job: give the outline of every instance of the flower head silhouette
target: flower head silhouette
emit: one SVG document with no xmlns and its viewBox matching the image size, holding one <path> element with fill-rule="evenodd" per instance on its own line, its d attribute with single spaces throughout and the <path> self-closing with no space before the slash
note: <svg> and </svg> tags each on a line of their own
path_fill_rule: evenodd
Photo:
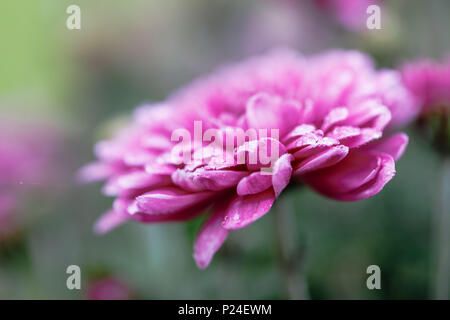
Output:
<svg viewBox="0 0 450 320">
<path fill-rule="evenodd" d="M 420 113 L 417 122 L 419 126 L 433 145 L 444 154 L 448 155 L 450 151 L 450 58 L 441 63 L 426 59 L 413 61 L 404 65 L 401 70 L 404 83 L 407 89 L 411 91 L 420 109 Z"/>
<path fill-rule="evenodd" d="M 10 116 L 2 116 L 0 120 L 0 134 L 2 138 L 0 142 L 0 242 L 8 240 L 22 228 L 19 215 L 26 197 L 31 191 L 47 185 L 59 175 L 61 171 L 56 164 L 55 158 L 58 150 L 61 149 L 61 132 L 49 124 L 20 120 Z"/>
<path fill-rule="evenodd" d="M 325 196 L 342 201 L 351 201 L 368 198 L 378 193 L 395 174 L 395 162 L 403 153 L 409 139 L 403 132 L 385 137 L 385 132 L 410 120 L 416 113 L 412 97 L 403 86 L 398 72 L 390 70 L 376 71 L 370 57 L 355 51 L 333 51 L 309 57 L 305 57 L 287 49 L 279 49 L 241 63 L 225 67 L 182 88 L 164 102 L 138 108 L 130 124 L 112 139 L 98 143 L 95 149 L 98 161 L 81 169 L 80 176 L 85 181 L 108 179 L 102 192 L 116 198 L 112 209 L 102 216 L 94 227 L 101 234 L 129 220 L 150 223 L 186 220 L 209 211 L 206 221 L 198 234 L 194 247 L 194 257 L 199 268 L 207 267 L 231 230 L 245 227 L 266 214 L 278 196 L 288 185 L 305 184 Z M 253 136 L 244 140 L 234 139 L 234 148 L 230 149 L 216 143 L 212 148 L 210 141 L 200 141 L 188 146 L 194 161 L 187 163 L 174 160 L 173 152 L 179 141 L 174 141 L 172 133 L 179 128 L 195 137 L 196 124 L 200 123 L 202 138 L 211 129 L 224 134 L 241 130 L 276 130 L 277 135 L 262 135 L 259 131 Z M 261 160 L 261 149 L 269 149 L 272 157 L 269 165 Z M 218 159 L 217 145 L 228 160 Z M 196 156 L 200 148 L 202 156 Z"/>
</svg>

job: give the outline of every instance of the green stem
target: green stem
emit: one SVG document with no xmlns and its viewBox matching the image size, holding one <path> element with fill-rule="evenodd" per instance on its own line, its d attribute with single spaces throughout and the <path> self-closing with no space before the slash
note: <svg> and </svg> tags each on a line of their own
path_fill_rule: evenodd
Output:
<svg viewBox="0 0 450 320">
<path fill-rule="evenodd" d="M 296 244 L 294 231 L 295 225 L 293 222 L 295 215 L 295 210 L 290 197 L 282 197 L 274 207 L 272 214 L 274 220 L 273 224 L 274 232 L 275 247 L 286 297 L 293 300 L 303 300 L 308 298 L 306 280 L 303 272 L 304 266 L 305 247 L 300 247 Z M 292 250 L 292 247 L 300 249 Z"/>
<path fill-rule="evenodd" d="M 435 265 L 434 290 L 434 299 L 449 299 L 450 269 L 450 158 L 445 158 L 442 165 L 441 178 L 441 182 L 439 198 L 439 203 L 436 207 L 437 209 L 435 213 L 435 225 L 436 235 L 435 242 Z"/>
</svg>

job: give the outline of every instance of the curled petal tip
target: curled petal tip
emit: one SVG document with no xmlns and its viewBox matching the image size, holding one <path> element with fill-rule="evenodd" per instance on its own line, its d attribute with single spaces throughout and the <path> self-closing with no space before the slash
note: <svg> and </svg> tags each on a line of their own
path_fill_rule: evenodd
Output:
<svg viewBox="0 0 450 320">
<path fill-rule="evenodd" d="M 128 220 L 126 216 L 116 212 L 117 211 L 111 210 L 101 216 L 95 223 L 93 229 L 94 233 L 99 234 L 97 235 L 102 235 L 119 226 L 126 222 Z"/>
</svg>

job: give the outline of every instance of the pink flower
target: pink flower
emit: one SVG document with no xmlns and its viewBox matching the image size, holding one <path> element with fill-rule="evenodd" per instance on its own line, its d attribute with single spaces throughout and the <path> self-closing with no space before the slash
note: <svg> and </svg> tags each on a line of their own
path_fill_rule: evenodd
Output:
<svg viewBox="0 0 450 320">
<path fill-rule="evenodd" d="M 266 55 L 224 68 L 183 88 L 161 104 L 138 108 L 129 126 L 112 140 L 101 142 L 95 148 L 99 161 L 84 167 L 79 174 L 83 180 L 108 179 L 103 190 L 105 194 L 116 197 L 113 208 L 100 218 L 94 229 L 101 234 L 131 219 L 146 223 L 177 221 L 193 218 L 209 209 L 209 216 L 198 235 L 194 247 L 194 257 L 199 268 L 205 268 L 227 237 L 230 230 L 243 228 L 266 214 L 284 188 L 290 184 L 303 183 L 324 195 L 337 200 L 350 201 L 368 198 L 378 193 L 395 174 L 395 161 L 403 154 L 409 138 L 403 133 L 384 138 L 383 133 L 388 125 L 393 128 L 410 120 L 416 112 L 410 96 L 401 83 L 399 73 L 390 70 L 376 71 L 369 57 L 355 51 L 335 51 L 307 58 L 288 50 L 276 50 Z M 212 129 L 222 133 L 250 130 L 276 129 L 278 136 L 259 134 L 245 141 L 234 140 L 236 146 L 232 149 L 226 148 L 222 142 L 218 148 L 230 161 L 225 161 L 216 154 L 217 146 L 203 140 L 190 146 L 195 162 L 176 162 L 171 155 L 178 141 L 171 141 L 171 133 L 180 128 L 195 137 L 197 124 L 201 123 L 202 138 Z M 268 164 L 263 161 L 261 149 L 277 155 Z M 271 174 L 264 174 L 270 168 Z"/>
<path fill-rule="evenodd" d="M 7 118 L 0 118 L 0 233 L 0 241 L 7 239 L 21 228 L 17 216 L 23 197 L 30 189 L 34 189 L 54 178 L 56 170 L 53 158 L 57 144 L 56 131 L 52 128 L 46 125 L 15 120 L 12 116 Z"/>
<path fill-rule="evenodd" d="M 116 278 L 112 277 L 106 277 L 95 281 L 89 284 L 87 292 L 87 299 L 92 300 L 128 300 L 132 299 L 133 295 L 131 290 L 129 286 L 122 281 Z"/>
<path fill-rule="evenodd" d="M 14 197 L 3 192 L 0 196 L 0 244 L 7 239 L 9 239 L 18 229 L 16 218 L 14 214 L 16 209 L 17 204 Z"/>
<path fill-rule="evenodd" d="M 423 59 L 405 64 L 402 68 L 402 75 L 405 86 L 413 93 L 420 106 L 422 115 L 436 108 L 445 107 L 450 110 L 450 59 L 441 63 Z"/>
<path fill-rule="evenodd" d="M 450 152 L 450 137 L 449 133 L 450 107 L 450 58 L 447 61 L 440 63 L 429 60 L 421 60 L 405 64 L 402 68 L 402 76 L 405 85 L 412 93 L 420 108 L 420 114 L 417 121 L 418 127 L 424 135 L 427 140 L 440 152 L 447 156 Z"/>
</svg>

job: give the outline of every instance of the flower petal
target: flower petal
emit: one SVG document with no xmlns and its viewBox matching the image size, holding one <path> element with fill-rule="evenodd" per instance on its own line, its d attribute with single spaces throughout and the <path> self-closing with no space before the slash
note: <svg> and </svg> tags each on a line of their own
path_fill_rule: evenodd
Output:
<svg viewBox="0 0 450 320">
<path fill-rule="evenodd" d="M 193 171 L 193 182 L 197 185 L 202 187 L 202 190 L 212 190 L 216 191 L 221 190 L 235 186 L 242 178 L 249 174 L 247 171 L 220 170 L 205 170 L 201 168 Z"/>
<path fill-rule="evenodd" d="M 299 160 L 307 158 L 315 155 L 323 151 L 327 150 L 331 147 L 339 145 L 339 141 L 333 138 L 327 137 L 318 137 L 317 141 L 313 141 L 309 142 L 300 149 L 296 151 L 295 150 L 297 149 L 294 149 L 290 152 L 295 151 L 293 154 L 295 158 L 295 159 Z"/>
<path fill-rule="evenodd" d="M 366 152 L 358 150 L 359 151 L 352 151 L 344 160 L 332 167 L 306 175 L 301 179 L 317 191 L 332 198 L 345 201 L 349 201 L 367 198 L 379 192 L 382 188 L 395 174 L 395 164 L 393 158 L 385 153 Z"/>
<path fill-rule="evenodd" d="M 147 214 L 170 214 L 190 207 L 206 200 L 215 194 L 209 191 L 205 192 L 190 193 L 178 188 L 170 187 L 159 189 L 148 192 L 136 198 L 137 204 L 137 208 L 141 211 Z"/>
<path fill-rule="evenodd" d="M 338 107 L 331 110 L 325 118 L 321 127 L 322 132 L 327 132 L 331 127 L 341 122 L 347 118 L 349 113 L 347 108 L 342 107 Z"/>
<path fill-rule="evenodd" d="M 105 213 L 95 222 L 94 227 L 94 232 L 98 234 L 103 234 L 121 225 L 129 220 L 129 218 L 125 215 L 118 212 L 113 209 Z"/>
<path fill-rule="evenodd" d="M 290 141 L 291 139 L 300 137 L 306 134 L 314 132 L 316 129 L 314 125 L 308 124 L 303 124 L 296 127 L 290 132 L 284 138 L 283 142 Z"/>
<path fill-rule="evenodd" d="M 347 146 L 341 145 L 337 145 L 304 160 L 294 167 L 294 175 L 300 175 L 317 170 L 329 167 L 334 165 L 340 161 L 345 158 L 348 153 L 349 149 Z"/>
<path fill-rule="evenodd" d="M 170 177 L 166 175 L 154 174 L 149 174 L 144 171 L 135 171 L 119 176 L 117 180 L 118 187 L 125 189 L 133 189 L 146 188 L 150 187 L 167 185 L 170 181 Z"/>
<path fill-rule="evenodd" d="M 354 201 L 364 199 L 371 197 L 375 195 L 382 190 L 385 185 L 395 176 L 395 161 L 389 154 L 385 153 L 379 153 L 378 155 L 381 160 L 381 167 L 378 173 L 374 179 L 362 186 L 346 194 L 339 196 L 340 200 L 347 201 Z"/>
<path fill-rule="evenodd" d="M 272 182 L 273 187 L 276 197 L 278 197 L 282 191 L 289 183 L 293 169 L 292 170 L 291 162 L 295 158 L 290 154 L 284 154 L 276 161 L 273 169 Z"/>
<path fill-rule="evenodd" d="M 172 174 L 172 179 L 175 184 L 187 190 L 194 191 L 201 191 L 210 190 L 217 191 L 236 186 L 240 180 L 248 174 L 248 171 L 223 170 L 210 170 L 202 168 L 198 168 L 193 171 L 187 171 L 183 169 L 179 169 Z"/>
<path fill-rule="evenodd" d="M 327 137 L 333 138 L 338 140 L 342 140 L 357 136 L 361 131 L 361 129 L 357 127 L 353 126 L 336 126 L 332 131 L 327 134 Z"/>
<path fill-rule="evenodd" d="M 130 201 L 128 207 L 124 208 L 130 219 L 144 223 L 150 223 L 173 222 L 184 221 L 192 219 L 196 217 L 206 211 L 212 204 L 208 201 L 203 201 L 183 209 L 169 213 L 154 213 L 150 214 L 143 212 L 139 209 L 137 201 Z"/>
<path fill-rule="evenodd" d="M 86 165 L 79 170 L 77 174 L 77 177 L 79 181 L 86 183 L 107 179 L 115 173 L 120 172 L 119 168 L 111 163 L 103 162 L 95 162 Z"/>
<path fill-rule="evenodd" d="M 275 199 L 274 190 L 270 189 L 261 193 L 253 195 L 241 196 L 236 197 L 230 204 L 226 210 L 225 217 L 222 224 L 225 229 L 240 229 L 252 223 L 267 213 L 270 209 Z"/>
<path fill-rule="evenodd" d="M 224 228 L 222 224 L 225 215 L 226 203 L 222 203 L 216 207 L 213 213 L 206 221 L 197 235 L 194 245 L 194 258 L 198 267 L 202 269 L 206 268 L 210 263 L 214 255 L 224 242 L 228 236 L 229 230 Z"/>
<path fill-rule="evenodd" d="M 264 174 L 260 171 L 252 173 L 249 175 L 241 179 L 238 184 L 236 189 L 238 196 L 243 196 L 251 194 L 256 194 L 265 190 L 271 187 L 272 183 L 272 178 L 269 174 Z"/>
<path fill-rule="evenodd" d="M 172 173 L 171 178 L 174 184 L 185 190 L 195 192 L 201 191 L 202 187 L 194 183 L 192 171 L 190 171 L 183 169 L 178 169 Z"/>
</svg>

